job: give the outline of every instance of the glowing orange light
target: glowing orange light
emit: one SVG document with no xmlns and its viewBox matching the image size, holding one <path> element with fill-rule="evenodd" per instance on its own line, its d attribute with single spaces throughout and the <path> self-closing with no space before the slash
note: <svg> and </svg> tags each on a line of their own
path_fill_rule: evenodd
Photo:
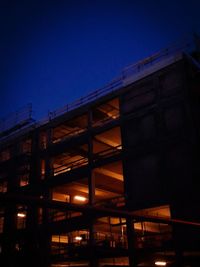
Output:
<svg viewBox="0 0 200 267">
<path fill-rule="evenodd" d="M 166 262 L 164 261 L 157 261 L 156 260 L 155 265 L 160 266 L 166 266 Z"/>
<path fill-rule="evenodd" d="M 82 237 L 81 236 L 77 236 L 76 235 L 75 240 L 80 241 L 82 240 Z"/>
<path fill-rule="evenodd" d="M 22 213 L 17 213 L 17 217 L 23 218 L 26 217 L 26 214 Z"/>
<path fill-rule="evenodd" d="M 74 197 L 74 200 L 76 200 L 81 202 L 85 202 L 86 201 L 86 197 L 81 196 L 77 195 Z"/>
</svg>

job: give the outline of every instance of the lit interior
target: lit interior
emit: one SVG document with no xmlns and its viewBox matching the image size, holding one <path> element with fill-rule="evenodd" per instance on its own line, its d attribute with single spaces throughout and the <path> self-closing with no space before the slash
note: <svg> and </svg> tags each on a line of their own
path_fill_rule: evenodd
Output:
<svg viewBox="0 0 200 267">
<path fill-rule="evenodd" d="M 120 197 L 123 196 L 124 190 L 123 176 L 122 163 L 121 161 L 117 161 L 94 169 L 93 172 L 93 176 L 95 180 L 95 199 L 98 204 L 98 202 L 100 203 L 113 206 L 123 205 L 123 197 L 121 200 Z M 110 199 L 110 202 L 106 201 Z"/>
<path fill-rule="evenodd" d="M 53 129 L 53 143 L 55 143 L 59 142 L 64 139 L 81 133 L 86 130 L 88 124 L 87 121 L 87 115 L 82 115 L 82 116 L 74 118 L 73 119 L 65 122 L 58 126 Z"/>
<path fill-rule="evenodd" d="M 121 149 L 121 135 L 120 128 L 118 127 L 116 127 L 97 135 L 93 138 L 93 152 L 96 156 L 97 157 L 104 157 L 104 156 L 116 153 Z"/>
<path fill-rule="evenodd" d="M 98 106 L 93 109 L 93 126 L 98 126 L 107 121 L 110 121 L 118 118 L 119 116 L 119 99 L 117 98 L 115 98 L 103 104 Z"/>
<path fill-rule="evenodd" d="M 157 266 L 166 266 L 167 263 L 164 261 L 156 261 L 155 264 Z"/>
<path fill-rule="evenodd" d="M 1 208 L 0 206 L 0 233 L 3 233 L 4 223 L 4 208 Z"/>
<path fill-rule="evenodd" d="M 74 196 L 74 200 L 77 201 L 84 202 L 88 199 L 87 198 L 79 195 L 75 195 L 77 196 Z"/>
<path fill-rule="evenodd" d="M 52 199 L 55 200 L 65 202 L 81 204 L 86 204 L 88 201 L 89 196 L 88 193 L 88 179 L 86 178 L 84 179 L 79 179 L 78 181 L 74 182 L 55 187 L 52 192 Z"/>
<path fill-rule="evenodd" d="M 17 229 L 24 229 L 26 227 L 26 223 L 27 211 L 26 212 L 27 207 L 23 206 L 18 206 L 17 209 L 18 210 L 16 216 L 16 223 Z"/>
<path fill-rule="evenodd" d="M 32 140 L 30 139 L 25 139 L 27 140 L 23 140 L 20 144 L 20 149 L 21 151 L 19 152 L 24 153 L 30 153 L 31 152 Z"/>
<path fill-rule="evenodd" d="M 79 147 L 73 148 L 53 158 L 53 162 L 54 176 L 64 173 L 76 168 L 87 164 L 88 162 L 88 157 L 87 159 L 88 153 L 88 148 L 87 144 L 84 144 Z"/>
<path fill-rule="evenodd" d="M 26 217 L 26 214 L 24 213 L 17 213 L 17 217 L 24 218 Z"/>
</svg>

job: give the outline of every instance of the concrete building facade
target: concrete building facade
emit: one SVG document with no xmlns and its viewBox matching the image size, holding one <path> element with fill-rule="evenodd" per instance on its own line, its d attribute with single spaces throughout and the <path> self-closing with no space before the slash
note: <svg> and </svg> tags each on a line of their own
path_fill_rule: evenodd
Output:
<svg viewBox="0 0 200 267">
<path fill-rule="evenodd" d="M 59 110 L 50 113 L 46 121 L 36 122 L 32 120 L 29 113 L 20 112 L 17 123 L 4 122 L 0 136 L 0 255 L 1 266 L 40 266 L 44 267 L 77 266 L 200 266 L 200 214 L 199 210 L 200 196 L 199 192 L 200 160 L 199 134 L 200 128 L 199 118 L 200 82 L 199 48 L 197 40 L 194 42 L 168 48 L 125 69 L 119 77 L 103 88 L 98 90 Z"/>
</svg>

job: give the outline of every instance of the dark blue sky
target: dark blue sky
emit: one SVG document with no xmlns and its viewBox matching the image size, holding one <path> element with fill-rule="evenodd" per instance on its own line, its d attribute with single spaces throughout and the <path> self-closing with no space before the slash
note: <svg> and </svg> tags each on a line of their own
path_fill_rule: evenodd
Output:
<svg viewBox="0 0 200 267">
<path fill-rule="evenodd" d="M 34 116 L 39 119 L 47 115 L 48 110 L 54 110 L 104 85 L 117 76 L 124 67 L 154 53 L 186 35 L 195 31 L 200 33 L 200 4 L 198 0 L 183 1 L 145 0 L 136 1 L 122 0 L 101 0 L 97 1 L 79 0 L 31 1 L 4 1 L 0 10 L 0 60 L 1 64 L 0 73 L 0 118 L 31 102 L 34 110 Z"/>
</svg>

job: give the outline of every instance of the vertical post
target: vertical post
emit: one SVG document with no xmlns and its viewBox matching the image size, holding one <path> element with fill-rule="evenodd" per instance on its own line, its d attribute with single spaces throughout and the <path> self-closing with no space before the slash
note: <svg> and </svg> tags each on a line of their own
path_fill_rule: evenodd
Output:
<svg viewBox="0 0 200 267">
<path fill-rule="evenodd" d="M 88 112 L 88 156 L 89 174 L 88 180 L 89 186 L 89 204 L 92 205 L 94 204 L 95 200 L 95 178 L 92 170 L 93 160 L 93 143 L 91 131 L 92 129 L 92 112 L 90 109 Z"/>
<path fill-rule="evenodd" d="M 90 251 L 89 266 L 92 267 L 97 267 L 99 266 L 97 256 L 96 258 L 95 248 L 95 244 L 94 229 L 94 221 L 92 220 L 90 225 L 89 232 L 89 245 Z"/>
<path fill-rule="evenodd" d="M 40 233 L 40 252 L 41 266 L 48 267 L 50 266 L 51 243 L 51 234 L 49 228 L 49 222 L 50 224 L 49 217 L 49 210 L 47 207 L 43 207 L 42 222 L 42 227 L 43 231 L 41 232 Z M 47 181 L 52 172 L 52 161 L 49 155 L 46 155 L 45 160 L 45 178 Z M 44 187 L 43 195 L 44 199 L 51 199 L 51 193 L 48 187 L 48 185 L 45 189 Z M 52 130 L 50 127 L 47 131 L 47 148 L 50 144 L 52 139 Z"/>
<path fill-rule="evenodd" d="M 52 161 L 49 155 L 50 154 L 47 154 L 45 160 L 45 179 L 48 179 L 49 177 L 52 173 Z M 52 130 L 50 127 L 47 131 L 47 147 L 51 144 L 52 140 Z"/>
<path fill-rule="evenodd" d="M 173 225 L 173 237 L 174 241 L 175 257 L 175 266 L 179 267 L 183 267 L 184 265 L 183 250 L 182 245 L 183 245 L 185 241 L 183 237 L 183 240 L 182 237 L 184 234 L 184 227 L 180 225 Z"/>
<path fill-rule="evenodd" d="M 92 170 L 89 175 L 89 180 L 88 178 L 89 184 L 89 204 L 92 205 L 95 203 L 95 174 L 92 174 Z"/>
<path fill-rule="evenodd" d="M 88 113 L 88 158 L 89 170 L 88 174 L 89 174 L 88 180 L 89 198 L 89 204 L 92 205 L 95 203 L 95 177 L 92 170 L 93 164 L 93 144 L 91 131 L 92 129 L 92 110 L 89 110 Z M 89 230 L 89 243 L 90 253 L 89 266 L 92 267 L 98 267 L 98 260 L 96 257 L 95 250 L 95 246 L 94 227 L 94 222 L 93 218 L 91 218 Z"/>
<path fill-rule="evenodd" d="M 127 219 L 126 223 L 127 227 L 127 231 L 128 247 L 129 264 L 130 267 L 137 267 L 137 260 L 135 246 L 135 231 L 132 223 L 132 219 L 128 218 Z"/>
<path fill-rule="evenodd" d="M 27 213 L 26 229 L 27 233 L 26 236 L 25 251 L 27 264 L 31 267 L 37 266 L 41 266 L 42 259 L 44 255 L 41 256 L 40 251 L 40 237 L 38 228 L 38 224 L 39 216 L 38 214 L 39 210 L 37 205 L 33 205 L 32 203 L 29 203 Z M 31 153 L 32 153 L 30 165 L 31 166 L 30 171 L 30 173 L 29 182 L 32 189 L 31 192 L 32 196 L 39 197 L 40 195 L 39 187 L 40 178 L 41 178 L 40 174 L 40 170 L 39 147 L 39 133 L 37 130 L 33 132 L 32 139 L 32 144 Z"/>
<path fill-rule="evenodd" d="M 13 267 L 16 261 L 15 246 L 15 238 L 14 240 L 15 232 L 15 227 L 16 217 L 15 219 L 16 213 L 16 208 L 15 206 L 11 204 L 12 205 L 6 205 L 5 211 L 4 214 L 4 231 L 3 233 L 5 237 L 3 241 L 2 248 L 2 258 L 1 256 L 2 262 L 6 263 L 6 266 L 9 267 Z"/>
<path fill-rule="evenodd" d="M 6 262 L 6 266 L 10 267 L 14 266 L 17 261 L 16 244 L 16 224 L 17 212 L 16 205 L 14 204 L 7 204 L 5 208 L 4 217 L 4 229 L 3 233 L 5 237 L 3 241 L 2 251 L 3 257 L 4 262 Z M 14 156 L 17 155 L 19 147 L 16 143 L 11 149 L 10 152 L 9 166 L 7 170 L 7 177 L 9 177 L 8 182 L 8 193 L 14 193 L 16 190 L 19 184 L 18 183 L 17 170 L 17 166 L 18 166 L 17 162 L 13 160 Z"/>
<path fill-rule="evenodd" d="M 180 248 L 176 247 L 175 250 L 175 263 L 176 265 L 174 266 L 179 267 L 184 267 L 185 265 L 184 266 L 183 255 L 182 250 Z"/>
</svg>

